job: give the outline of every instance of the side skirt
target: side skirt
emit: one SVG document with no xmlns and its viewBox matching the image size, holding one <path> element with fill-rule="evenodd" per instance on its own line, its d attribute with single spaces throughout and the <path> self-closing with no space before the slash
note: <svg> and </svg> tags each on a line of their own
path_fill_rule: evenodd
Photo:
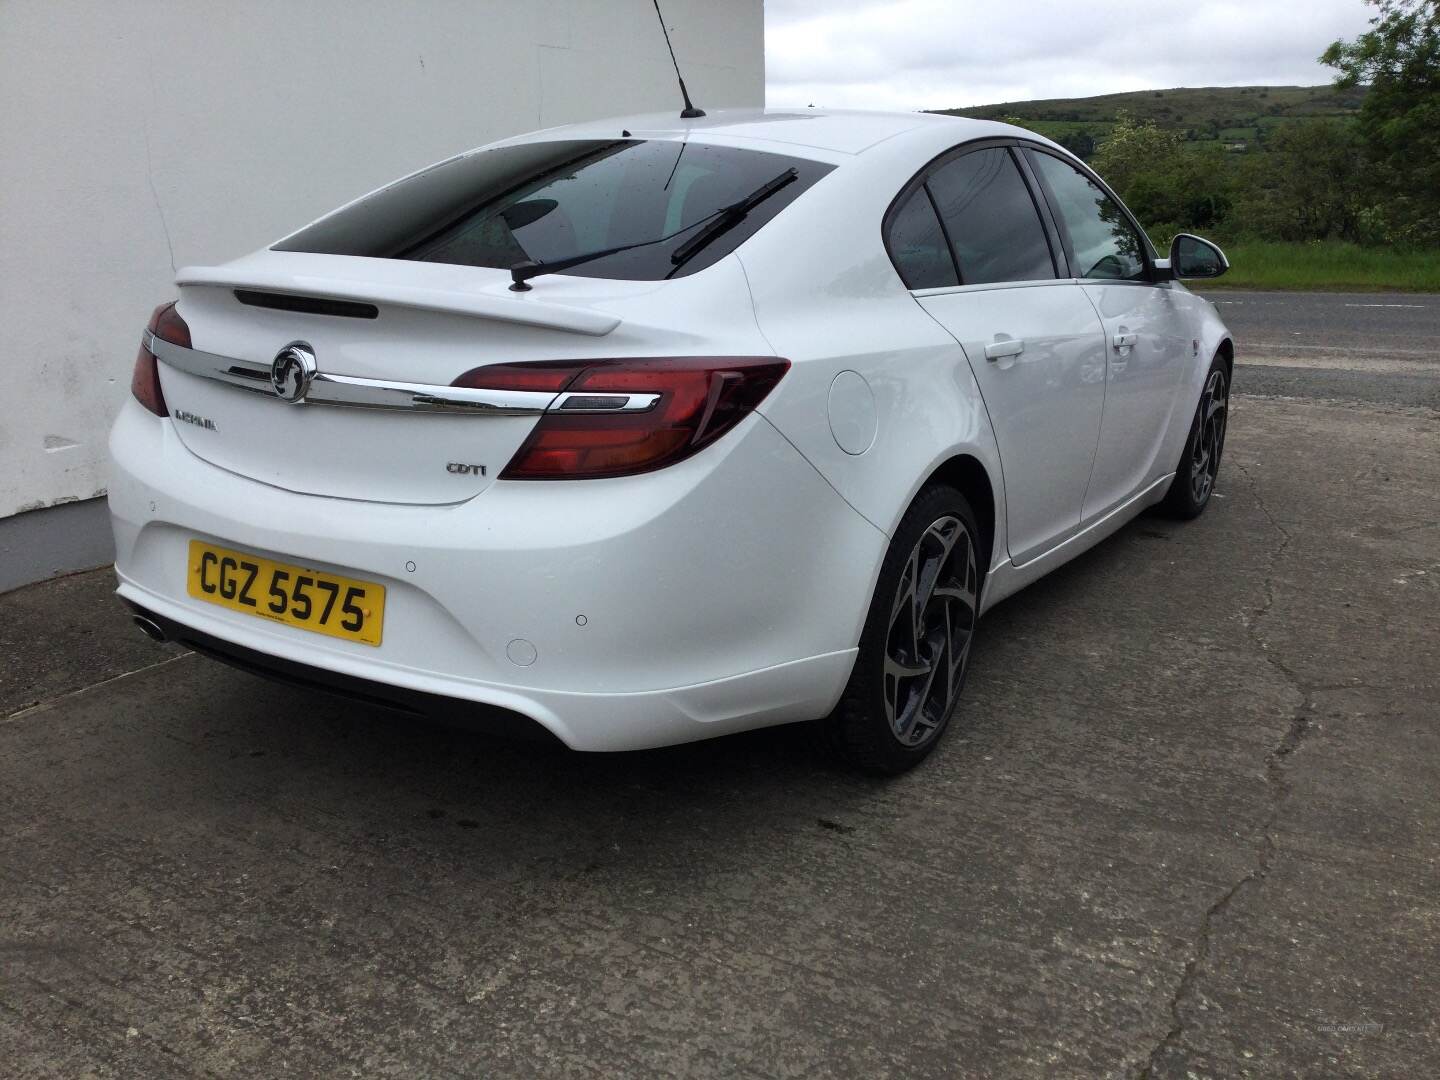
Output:
<svg viewBox="0 0 1440 1080">
<path fill-rule="evenodd" d="M 1007 562 L 993 568 L 988 574 L 981 609 L 982 613 L 1111 535 L 1145 509 L 1163 499 L 1175 475 L 1171 473 L 1161 477 L 1078 533 L 1040 555 L 1022 564 Z"/>
</svg>

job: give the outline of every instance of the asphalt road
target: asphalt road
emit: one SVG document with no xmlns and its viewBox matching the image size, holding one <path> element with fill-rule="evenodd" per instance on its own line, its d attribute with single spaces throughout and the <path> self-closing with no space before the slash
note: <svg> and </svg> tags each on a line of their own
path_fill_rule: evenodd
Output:
<svg viewBox="0 0 1440 1080">
<path fill-rule="evenodd" d="M 1301 346 L 1363 332 L 1316 300 L 1226 297 L 1243 358 L 1219 497 L 1197 523 L 1146 518 L 993 611 L 982 628 L 962 722 L 922 770 L 889 782 L 857 778 L 817 760 L 800 728 L 645 754 L 588 757 L 428 728 L 249 677 L 135 637 L 96 572 L 0 596 L 0 1057 L 7 1077 L 366 1075 L 1416 1077 L 1440 1073 L 1440 417 L 1385 367 L 1404 351 L 1436 348 L 1422 325 L 1348 354 L 1359 369 L 1267 364 L 1266 341 L 1297 327 Z M 1278 366 L 1285 397 L 1256 395 Z"/>
<path fill-rule="evenodd" d="M 1440 294 L 1352 294 L 1215 291 L 1208 293 L 1235 336 L 1241 369 L 1236 376 L 1236 390 L 1248 394 L 1440 408 Z"/>
</svg>

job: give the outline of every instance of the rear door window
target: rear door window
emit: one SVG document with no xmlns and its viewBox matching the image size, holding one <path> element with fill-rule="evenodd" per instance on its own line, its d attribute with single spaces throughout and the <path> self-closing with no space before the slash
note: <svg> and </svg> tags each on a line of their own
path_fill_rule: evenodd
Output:
<svg viewBox="0 0 1440 1080">
<path fill-rule="evenodd" d="M 886 244 L 899 274 L 909 290 L 958 285 L 959 281 L 948 244 L 928 193 L 923 185 L 914 190 L 890 215 L 886 231 Z"/>
<path fill-rule="evenodd" d="M 1027 184 L 1007 148 L 991 147 L 966 153 L 939 166 L 927 181 L 956 256 L 962 285 L 1054 279 L 1056 272 L 1045 230 Z"/>
<path fill-rule="evenodd" d="M 1072 265 L 1077 276 L 1090 279 L 1139 281 L 1147 278 L 1142 238 L 1120 206 L 1097 185 L 1070 164 L 1049 153 L 1027 150 L 1032 166 L 1048 189 L 1052 204 L 1066 231 L 1073 254 Z"/>
<path fill-rule="evenodd" d="M 280 250 L 501 268 L 527 261 L 551 262 L 611 247 L 645 245 L 565 270 L 568 275 L 650 281 L 686 275 L 713 264 L 735 249 L 834 167 L 828 164 L 786 155 L 681 141 L 618 139 L 531 142 L 471 153 L 436 165 L 341 209 L 275 245 Z M 797 176 L 752 209 L 742 221 L 678 264 L 670 257 L 727 206 L 746 197 L 792 168 Z"/>
</svg>

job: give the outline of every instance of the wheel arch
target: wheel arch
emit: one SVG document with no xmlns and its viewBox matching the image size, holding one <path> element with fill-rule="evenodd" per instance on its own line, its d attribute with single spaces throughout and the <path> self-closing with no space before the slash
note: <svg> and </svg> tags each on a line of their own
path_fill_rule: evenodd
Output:
<svg viewBox="0 0 1440 1080">
<path fill-rule="evenodd" d="M 1226 374 L 1227 382 L 1233 383 L 1233 370 L 1235 354 L 1233 340 L 1227 336 L 1222 339 L 1217 348 L 1216 353 L 1224 358 L 1226 363 Z"/>
<path fill-rule="evenodd" d="M 944 483 L 954 487 L 964 495 L 975 514 L 982 536 L 984 558 L 982 575 L 988 571 L 996 548 L 997 534 L 997 510 L 996 487 L 983 463 L 971 453 L 961 452 L 951 456 L 937 465 L 920 486 L 912 500 L 922 491 L 935 484 Z"/>
</svg>

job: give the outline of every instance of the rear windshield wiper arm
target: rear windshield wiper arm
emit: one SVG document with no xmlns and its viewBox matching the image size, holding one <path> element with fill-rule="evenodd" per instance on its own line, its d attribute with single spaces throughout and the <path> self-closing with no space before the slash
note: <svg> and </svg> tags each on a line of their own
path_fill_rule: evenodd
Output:
<svg viewBox="0 0 1440 1080">
<path fill-rule="evenodd" d="M 532 289 L 527 283 L 528 279 L 545 274 L 554 273 L 615 254 L 672 240 L 677 233 L 653 239 L 586 252 L 558 260 L 543 262 L 531 259 L 517 263 L 509 268 L 512 279 L 511 291 L 523 292 Z"/>
<path fill-rule="evenodd" d="M 792 167 L 743 198 L 673 233 L 655 239 L 600 249 L 552 261 L 525 260 L 510 267 L 512 280 L 511 291 L 529 291 L 528 279 L 538 276 L 558 272 L 612 255 L 668 241 L 681 234 L 704 224 L 704 228 L 672 253 L 671 262 L 678 267 L 713 240 L 740 222 L 751 209 L 785 186 L 798 178 L 798 171 Z"/>
<path fill-rule="evenodd" d="M 675 250 L 671 256 L 671 261 L 677 269 L 711 242 L 740 223 L 752 209 L 789 184 L 797 180 L 799 176 L 797 168 L 791 167 L 738 201 L 723 208 L 714 217 L 710 224 Z"/>
</svg>

